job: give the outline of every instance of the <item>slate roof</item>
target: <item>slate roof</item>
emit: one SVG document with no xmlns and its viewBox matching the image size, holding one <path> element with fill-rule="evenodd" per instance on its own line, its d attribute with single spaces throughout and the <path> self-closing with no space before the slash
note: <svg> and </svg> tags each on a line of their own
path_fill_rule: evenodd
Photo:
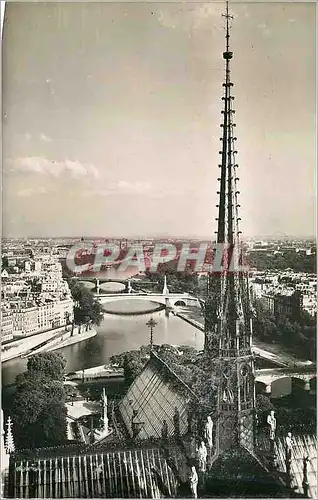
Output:
<svg viewBox="0 0 318 500">
<path fill-rule="evenodd" d="M 159 448 L 121 450 L 100 454 L 49 458 L 36 461 L 14 461 L 11 465 L 12 497 L 17 498 L 108 498 L 153 498 L 172 497 L 176 496 L 178 483 L 171 466 Z"/>
<path fill-rule="evenodd" d="M 17 453 L 12 457 L 10 474 L 11 496 L 15 498 L 99 498 L 155 498 L 172 497 L 189 495 L 188 482 L 189 466 L 195 462 L 190 436 L 187 432 L 187 414 L 189 401 L 199 404 L 199 400 L 192 391 L 155 353 L 151 358 L 140 375 L 132 384 L 119 406 L 129 436 L 131 429 L 129 425 L 133 409 L 138 409 L 140 420 L 144 421 L 143 434 L 136 439 L 122 439 L 100 445 L 100 449 L 94 445 L 80 449 L 74 446 L 57 449 L 50 456 L 50 450 L 39 450 L 38 456 L 30 450 L 30 456 Z M 255 498 L 304 497 L 303 480 L 303 457 L 309 456 L 307 470 L 309 498 L 317 498 L 317 438 L 313 436 L 295 436 L 293 440 L 291 471 L 292 476 L 290 496 L 283 483 L 286 476 L 284 439 L 278 438 L 275 445 L 278 464 L 278 470 L 274 473 L 268 466 L 268 438 L 262 443 L 258 442 L 256 447 L 259 457 L 238 446 L 218 456 L 204 479 L 199 474 L 198 497 L 238 497 Z M 173 412 L 177 405 L 180 416 L 180 437 L 174 435 Z M 160 440 L 163 418 L 168 422 L 168 440 Z"/>
<path fill-rule="evenodd" d="M 169 367 L 166 363 L 159 358 L 156 354 L 152 353 L 150 359 L 145 366 L 142 372 L 134 381 L 119 405 L 119 412 L 129 435 L 132 436 L 132 419 L 134 410 L 138 412 L 138 420 L 140 423 L 140 432 L 138 436 L 139 439 L 160 438 L 164 419 L 166 420 L 168 428 L 168 436 L 174 436 L 174 424 L 173 420 L 175 409 L 179 411 L 180 433 L 182 435 L 188 431 L 188 414 L 189 410 L 188 405 L 190 401 L 200 402 L 193 392 Z"/>
<path fill-rule="evenodd" d="M 292 487 L 294 487 L 296 492 L 304 493 L 303 482 L 304 477 L 303 474 L 303 461 L 304 457 L 308 457 L 309 459 L 307 467 L 308 489 L 308 494 L 309 498 L 317 499 L 317 484 L 318 480 L 317 469 L 317 436 L 311 435 L 292 436 L 291 463 Z M 285 457 L 285 442 L 284 438 L 279 438 L 276 443 L 276 451 L 278 462 L 278 469 L 283 472 L 286 472 Z"/>
</svg>

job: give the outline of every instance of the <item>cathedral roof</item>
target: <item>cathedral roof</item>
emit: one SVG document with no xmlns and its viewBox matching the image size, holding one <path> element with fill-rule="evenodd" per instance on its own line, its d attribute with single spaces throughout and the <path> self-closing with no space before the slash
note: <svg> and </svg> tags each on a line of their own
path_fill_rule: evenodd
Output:
<svg viewBox="0 0 318 500">
<path fill-rule="evenodd" d="M 199 398 L 189 386 L 189 385 L 185 383 L 182 379 L 166 362 L 161 359 L 159 355 L 154 352 L 151 352 L 150 361 L 149 359 L 148 364 L 155 366 L 166 376 L 166 380 L 174 383 L 174 387 L 181 392 L 185 393 L 192 399 L 199 402 Z"/>
<path fill-rule="evenodd" d="M 15 498 L 99 498 L 152 498 L 173 497 L 177 495 L 178 481 L 173 471 L 174 467 L 166 458 L 159 447 L 151 448 L 110 451 L 106 453 L 58 457 L 29 461 L 13 460 L 11 468 L 11 496 Z"/>
<path fill-rule="evenodd" d="M 129 436 L 133 437 L 133 418 L 136 413 L 139 424 L 138 439 L 160 438 L 162 434 L 162 428 L 165 420 L 167 427 L 167 436 L 173 436 L 175 432 L 175 425 L 174 416 L 177 411 L 178 415 L 181 436 L 188 431 L 188 420 L 190 408 L 189 404 L 194 401 L 198 406 L 199 402 L 197 397 L 190 387 L 181 380 L 158 355 L 152 353 L 151 357 L 138 377 L 136 378 L 119 404 L 119 412 L 121 420 Z"/>
<path fill-rule="evenodd" d="M 258 457 L 246 449 L 242 446 L 237 446 L 222 452 L 213 463 L 211 470 L 208 474 L 206 480 L 206 489 L 212 496 L 229 497 L 276 497 L 274 498 L 286 497 L 286 489 L 277 476 L 269 471 L 264 464 L 260 461 Z"/>
<path fill-rule="evenodd" d="M 292 437 L 291 462 L 291 472 L 292 478 L 291 485 L 295 490 L 297 492 L 303 492 L 304 466 L 303 458 L 308 457 L 307 471 L 308 489 L 308 496 L 311 498 L 318 498 L 317 495 L 317 436 L 313 435 L 300 435 Z M 285 443 L 283 437 L 276 440 L 276 452 L 278 465 L 278 469 L 282 472 L 286 472 L 285 459 Z"/>
</svg>

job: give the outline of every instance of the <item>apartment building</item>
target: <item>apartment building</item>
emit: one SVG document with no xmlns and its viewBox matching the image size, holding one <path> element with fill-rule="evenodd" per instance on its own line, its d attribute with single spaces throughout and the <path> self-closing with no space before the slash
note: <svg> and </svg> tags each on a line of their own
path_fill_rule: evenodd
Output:
<svg viewBox="0 0 318 500">
<path fill-rule="evenodd" d="M 261 299 L 264 306 L 273 314 L 277 317 L 283 315 L 292 318 L 297 318 L 300 314 L 303 309 L 303 297 L 301 292 L 293 290 L 285 290 L 285 292 L 269 293 L 264 294 Z"/>
<path fill-rule="evenodd" d="M 13 337 L 13 317 L 10 308 L 3 306 L 1 308 L 1 315 L 0 319 L 1 327 L 1 342 L 4 342 L 12 339 Z"/>
<path fill-rule="evenodd" d="M 31 302 L 23 303 L 19 302 L 21 303 L 16 303 L 11 306 L 13 322 L 13 336 L 26 336 L 31 335 L 39 331 L 38 322 L 38 309 L 36 305 Z"/>
</svg>

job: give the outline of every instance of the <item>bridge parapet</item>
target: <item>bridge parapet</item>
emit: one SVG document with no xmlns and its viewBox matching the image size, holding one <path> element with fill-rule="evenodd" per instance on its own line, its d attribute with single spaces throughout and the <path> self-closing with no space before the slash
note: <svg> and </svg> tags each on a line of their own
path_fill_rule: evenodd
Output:
<svg viewBox="0 0 318 500">
<path fill-rule="evenodd" d="M 316 371 L 312 370 L 308 371 L 301 370 L 283 369 L 266 369 L 262 370 L 257 370 L 255 374 L 255 381 L 265 385 L 265 392 L 269 395 L 272 391 L 271 387 L 273 383 L 279 380 L 286 379 L 296 379 L 301 380 L 305 382 L 304 386 L 304 390 L 310 391 L 310 382 L 317 378 Z"/>
<path fill-rule="evenodd" d="M 162 294 L 156 293 L 133 293 L 133 292 L 129 294 L 125 293 L 109 294 L 99 294 L 97 298 L 102 304 L 105 303 L 118 301 L 123 300 L 143 300 L 156 302 L 162 304 L 166 304 L 166 298 L 169 297 L 169 302 L 171 306 L 179 305 L 181 306 L 194 305 L 198 305 L 199 303 L 197 298 L 186 293 L 181 294 L 179 293 L 175 294 L 171 293 L 167 296 Z"/>
</svg>

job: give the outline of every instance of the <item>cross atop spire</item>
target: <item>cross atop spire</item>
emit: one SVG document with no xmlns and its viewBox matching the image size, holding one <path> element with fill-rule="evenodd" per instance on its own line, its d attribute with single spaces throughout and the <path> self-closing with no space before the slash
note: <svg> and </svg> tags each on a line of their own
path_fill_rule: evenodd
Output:
<svg viewBox="0 0 318 500">
<path fill-rule="evenodd" d="M 228 4 L 228 0 L 226 3 L 226 10 L 225 14 L 222 14 L 222 18 L 223 16 L 226 20 L 226 27 L 225 25 L 226 33 L 226 50 L 228 53 L 229 49 L 230 29 L 230 25 L 229 21 L 232 20 L 233 20 L 233 16 L 229 14 Z"/>
</svg>

